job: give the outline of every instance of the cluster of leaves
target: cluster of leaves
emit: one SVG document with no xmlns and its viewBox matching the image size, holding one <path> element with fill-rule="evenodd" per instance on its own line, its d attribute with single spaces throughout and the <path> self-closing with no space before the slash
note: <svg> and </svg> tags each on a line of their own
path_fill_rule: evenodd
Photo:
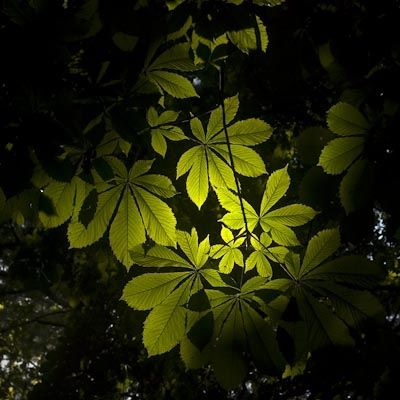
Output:
<svg viewBox="0 0 400 400">
<path fill-rule="evenodd" d="M 291 182 L 287 166 L 272 172 L 266 182 L 258 211 L 244 198 L 239 176 L 261 180 L 267 171 L 264 159 L 252 147 L 264 144 L 274 134 L 271 125 L 259 118 L 235 120 L 239 109 L 239 95 L 226 97 L 220 87 L 220 104 L 210 110 L 207 125 L 203 115 L 190 113 L 185 120 L 169 104 L 198 96 L 195 83 L 206 68 L 215 68 L 223 79 L 223 65 L 234 47 L 244 54 L 257 50 L 266 52 L 268 41 L 266 27 L 259 16 L 252 13 L 242 26 L 224 27 L 224 31 L 206 35 L 208 25 L 202 20 L 194 21 L 189 14 L 184 23 L 162 40 L 158 38 L 148 46 L 143 63 L 129 91 L 135 103 L 125 112 L 129 117 L 118 119 L 120 101 L 104 107 L 83 130 L 82 143 L 62 144 L 62 152 L 50 168 L 36 150 L 31 148 L 30 157 L 35 166 L 31 181 L 31 188 L 8 198 L 0 191 L 3 219 L 11 218 L 20 224 L 30 221 L 49 229 L 68 223 L 67 236 L 71 248 L 85 248 L 106 237 L 115 258 L 128 269 L 133 266 L 136 275 L 125 287 L 122 298 L 133 309 L 149 312 L 143 326 L 143 342 L 149 356 L 166 353 L 179 345 L 181 357 L 187 368 L 195 369 L 211 364 L 219 382 L 227 389 L 234 388 L 246 377 L 250 361 L 263 370 L 291 377 L 303 370 L 311 351 L 330 345 L 352 346 L 354 342 L 351 329 L 358 327 L 365 317 L 382 320 L 382 309 L 376 298 L 366 291 L 382 278 L 381 270 L 372 262 L 360 256 L 347 256 L 330 260 L 341 247 L 338 228 L 321 230 L 308 241 L 303 229 L 301 241 L 294 229 L 310 222 L 318 214 L 312 207 L 297 203 L 275 207 L 287 194 Z M 329 174 L 340 174 L 347 170 L 340 189 L 342 204 L 349 213 L 353 208 L 352 191 L 356 190 L 354 183 L 365 167 L 365 160 L 361 158 L 365 137 L 371 125 L 359 111 L 349 104 L 339 103 L 328 111 L 328 125 L 331 131 L 342 137 L 331 140 L 322 151 L 318 164 Z M 177 229 L 180 222 L 174 209 L 174 197 L 185 197 L 175 189 L 174 177 L 149 172 L 174 151 L 181 153 L 176 165 L 176 180 L 186 174 L 186 194 L 199 211 L 211 197 L 219 202 L 218 212 L 228 211 L 220 218 L 222 243 L 212 243 L 209 235 L 200 242 L 194 226 L 190 233 Z M 113 34 L 114 45 L 124 53 L 133 53 L 141 38 L 124 32 Z M 282 331 L 290 338 L 295 352 L 290 355 L 280 341 Z M 139 114 L 145 126 L 132 132 L 129 118 L 134 119 Z M 185 1 L 166 1 L 170 12 L 184 6 Z M 108 67 L 106 63 L 97 81 L 105 79 Z M 237 6 L 240 13 L 242 1 L 231 1 L 229 7 Z M 258 6 L 281 2 L 253 1 Z M 148 102 L 145 107 L 137 106 L 144 97 Z M 155 153 L 148 157 L 141 146 Z M 121 128 L 121 120 L 127 121 L 128 129 Z M 146 0 L 137 7 L 147 7 Z M 107 87 L 115 82 L 104 82 Z"/>
</svg>

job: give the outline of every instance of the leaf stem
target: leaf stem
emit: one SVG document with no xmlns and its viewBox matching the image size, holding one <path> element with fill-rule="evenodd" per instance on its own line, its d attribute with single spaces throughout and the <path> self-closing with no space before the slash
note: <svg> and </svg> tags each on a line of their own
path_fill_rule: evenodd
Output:
<svg viewBox="0 0 400 400">
<path fill-rule="evenodd" d="M 230 166 L 232 170 L 234 176 L 236 188 L 239 200 L 245 226 L 246 235 L 245 244 L 246 250 L 248 246 L 248 238 L 249 232 L 247 218 L 245 212 L 244 204 L 243 199 L 241 193 L 240 184 L 237 172 L 235 168 L 233 155 L 228 133 L 227 129 L 226 116 L 226 112 L 224 102 L 224 62 L 219 69 L 219 87 L 220 103 L 222 111 L 222 123 L 229 155 L 230 162 Z M 240 286 L 242 286 L 244 272 L 244 268 L 243 266 L 240 283 Z"/>
</svg>

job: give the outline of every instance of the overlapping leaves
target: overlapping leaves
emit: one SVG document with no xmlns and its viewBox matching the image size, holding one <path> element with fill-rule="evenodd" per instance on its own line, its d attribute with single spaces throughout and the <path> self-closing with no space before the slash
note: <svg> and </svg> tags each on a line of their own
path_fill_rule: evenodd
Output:
<svg viewBox="0 0 400 400">
<path fill-rule="evenodd" d="M 87 195 L 87 187 L 83 181 L 77 189 L 73 216 L 68 228 L 68 236 L 71 247 L 84 247 L 93 243 L 102 237 L 110 224 L 109 237 L 110 246 L 118 260 L 128 267 L 133 263 L 128 250 L 146 241 L 146 234 L 158 244 L 175 246 L 176 240 L 176 220 L 171 208 L 158 197 L 170 198 L 175 195 L 176 191 L 169 178 L 161 175 L 147 173 L 151 167 L 154 161 L 139 160 L 128 170 L 122 161 L 114 157 L 105 158 L 113 173 L 113 178 L 108 181 L 99 181 L 93 191 L 97 199 L 93 216 L 85 225 L 79 217 Z"/>
<path fill-rule="evenodd" d="M 158 43 L 154 43 L 147 56 L 143 72 L 133 90 L 144 93 L 158 91 L 162 94 L 166 93 L 176 98 L 188 98 L 198 96 L 190 80 L 176 72 L 187 72 L 199 69 L 194 64 L 189 53 L 190 47 L 190 43 L 179 43 L 169 48 L 158 56 L 154 58 L 156 52 L 158 48 Z"/>
<path fill-rule="evenodd" d="M 340 237 L 337 229 L 329 229 L 320 232 L 309 241 L 302 262 L 298 254 L 290 252 L 285 257 L 285 267 L 291 279 L 285 279 L 271 282 L 271 289 L 280 290 L 287 296 L 295 299 L 300 318 L 304 321 L 308 348 L 312 350 L 329 345 L 352 345 L 354 341 L 347 327 L 356 327 L 366 318 L 373 318 L 381 322 L 383 314 L 382 308 L 378 300 L 370 293 L 362 289 L 371 286 L 382 278 L 382 271 L 372 262 L 360 256 L 345 256 L 326 262 L 326 260 L 336 252 L 340 245 Z M 282 302 L 281 316 L 288 302 Z"/>
<path fill-rule="evenodd" d="M 177 178 L 188 173 L 186 184 L 187 191 L 190 198 L 200 210 L 208 196 L 209 187 L 218 188 L 235 188 L 235 180 L 230 161 L 230 156 L 223 125 L 223 111 L 221 106 L 211 112 L 206 131 L 199 118 L 193 118 L 190 122 L 191 129 L 196 145 L 188 150 L 180 157 L 177 167 Z M 239 108 L 238 95 L 224 100 L 225 119 L 234 166 L 237 173 L 245 176 L 256 177 L 266 173 L 265 164 L 261 158 L 251 147 L 266 141 L 272 135 L 272 130 L 269 124 L 259 119 L 253 118 L 232 123 Z"/>
<path fill-rule="evenodd" d="M 341 181 L 339 194 L 341 202 L 347 213 L 351 212 L 358 206 L 355 194 L 355 192 L 365 192 L 365 186 L 368 186 L 368 177 L 370 173 L 370 168 L 368 162 L 362 158 L 366 136 L 371 126 L 364 116 L 352 105 L 345 103 L 337 103 L 328 111 L 327 120 L 329 129 L 340 137 L 332 140 L 323 148 L 319 160 L 319 165 L 323 168 L 326 173 L 335 175 L 340 174 L 347 169 L 347 173 Z"/>
<path fill-rule="evenodd" d="M 122 298 L 132 307 L 139 310 L 152 310 L 144 322 L 143 341 L 149 355 L 161 354 L 170 350 L 178 344 L 184 337 L 188 329 L 187 320 L 190 316 L 190 311 L 187 307 L 190 297 L 202 289 L 205 283 L 214 287 L 227 286 L 215 269 L 210 269 L 207 265 L 210 247 L 208 236 L 199 243 L 197 232 L 193 227 L 191 234 L 181 231 L 177 231 L 177 241 L 180 249 L 186 257 L 184 259 L 174 251 L 164 246 L 156 245 L 145 254 L 141 247 L 130 251 L 131 260 L 136 264 L 145 267 L 166 269 L 168 272 L 152 272 L 144 274 L 132 279 L 125 287 Z M 179 272 L 171 272 L 171 267 L 175 271 Z"/>
<path fill-rule="evenodd" d="M 263 231 L 269 233 L 273 241 L 282 246 L 295 246 L 300 244 L 294 232 L 291 228 L 303 225 L 312 219 L 317 213 L 311 207 L 301 204 L 294 204 L 271 210 L 274 205 L 284 196 L 288 189 L 290 184 L 290 178 L 286 167 L 272 173 L 267 182 L 258 214 L 255 210 L 248 202 L 243 201 L 244 211 L 246 217 L 246 221 L 244 219 L 241 205 L 238 196 L 226 188 L 219 188 L 217 191 L 218 200 L 223 208 L 229 211 L 220 221 L 229 228 L 236 230 L 243 230 L 246 222 L 251 233 L 259 224 Z"/>
</svg>

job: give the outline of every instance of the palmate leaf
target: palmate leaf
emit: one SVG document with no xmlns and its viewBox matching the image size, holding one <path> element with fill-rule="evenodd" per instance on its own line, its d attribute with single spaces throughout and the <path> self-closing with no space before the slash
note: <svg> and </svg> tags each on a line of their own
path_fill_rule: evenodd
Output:
<svg viewBox="0 0 400 400">
<path fill-rule="evenodd" d="M 302 288 L 298 288 L 296 291 L 296 298 L 300 314 L 306 323 L 306 325 L 308 336 L 308 345 L 313 350 L 326 346 L 335 345 L 349 346 L 354 345 L 354 340 L 350 335 L 348 329 L 342 320 L 337 317 L 327 306 L 320 302 L 306 290 Z"/>
<path fill-rule="evenodd" d="M 192 118 L 190 122 L 191 129 L 194 140 L 199 143 L 181 155 L 177 165 L 177 178 L 189 172 L 186 184 L 187 191 L 190 198 L 200 209 L 208 197 L 208 191 L 211 184 L 212 189 L 221 188 L 235 189 L 236 185 L 231 163 L 230 155 L 223 126 L 223 120 L 222 107 L 220 106 L 211 112 L 206 132 L 202 123 L 198 118 Z M 253 118 L 231 124 L 237 112 L 239 105 L 239 101 L 237 95 L 224 100 L 224 105 L 228 136 L 235 170 L 239 174 L 251 177 L 260 176 L 266 172 L 264 163 L 260 156 L 252 149 L 248 147 L 262 143 L 272 135 L 272 129 L 266 122 Z"/>
<path fill-rule="evenodd" d="M 275 336 L 269 324 L 262 318 L 257 310 L 257 303 L 252 301 L 253 295 L 255 291 L 264 289 L 266 280 L 260 277 L 256 277 L 246 282 L 238 293 L 228 294 L 215 290 L 206 290 L 214 317 L 214 333 L 210 345 L 212 349 L 210 359 L 218 382 L 227 389 L 232 389 L 241 383 L 247 371 L 247 365 L 242 355 L 245 350 L 251 352 L 258 366 L 272 370 L 283 370 L 284 362 L 282 355 L 279 351 Z"/>
<path fill-rule="evenodd" d="M 137 161 L 129 171 L 121 161 L 114 157 L 106 157 L 105 159 L 114 172 L 114 178 L 109 184 L 101 181 L 96 185 L 99 191 L 95 214 L 86 227 L 79 219 L 79 210 L 70 224 L 68 230 L 68 236 L 71 247 L 84 247 L 93 243 L 102 237 L 110 223 L 109 240 L 111 248 L 117 259 L 127 267 L 131 266 L 133 262 L 129 252 L 132 248 L 145 242 L 146 234 L 158 244 L 167 245 L 176 245 L 176 234 L 175 230 L 176 220 L 170 207 L 158 197 L 172 197 L 176 192 L 170 180 L 164 176 L 146 173 L 151 169 L 153 161 L 143 160 Z"/>
<path fill-rule="evenodd" d="M 215 269 L 207 269 L 206 265 L 210 248 L 208 236 L 199 243 L 197 232 L 193 227 L 191 234 L 178 230 L 177 238 L 179 247 L 185 256 L 184 258 L 171 249 L 156 244 L 145 254 L 141 246 L 137 247 L 130 252 L 131 260 L 142 267 L 161 268 L 168 268 L 167 272 L 147 273 L 132 279 L 125 287 L 122 298 L 130 306 L 139 310 L 152 310 L 144 322 L 143 342 L 150 355 L 160 354 L 168 351 L 174 347 L 181 341 L 188 330 L 188 319 L 190 315 L 187 306 L 192 295 L 199 292 L 203 287 L 203 281 L 217 286 L 228 287 Z M 179 269 L 179 272 L 169 272 L 169 268 Z"/>
<path fill-rule="evenodd" d="M 192 84 L 188 79 L 177 73 L 172 71 L 193 71 L 199 68 L 193 62 L 189 54 L 190 47 L 190 43 L 179 43 L 166 50 L 151 62 L 152 59 L 157 49 L 158 45 L 157 42 L 150 50 L 146 60 L 145 68 L 142 74 L 134 88 L 134 90 L 145 93 L 149 90 L 148 82 L 154 85 L 161 93 L 165 92 L 176 98 L 182 98 L 198 97 L 198 96 Z"/>
<path fill-rule="evenodd" d="M 294 204 L 270 211 L 271 208 L 284 196 L 288 189 L 290 184 L 290 178 L 286 167 L 272 173 L 267 182 L 261 203 L 260 210 L 258 214 L 251 205 L 244 201 L 244 206 L 248 228 L 252 232 L 259 223 L 264 232 L 269 232 L 274 242 L 283 246 L 294 246 L 299 245 L 298 239 L 293 231 L 290 227 L 294 227 L 303 225 L 312 219 L 318 213 L 310 207 L 300 204 Z M 245 224 L 239 198 L 233 193 L 228 190 L 216 189 L 217 197 L 222 207 L 229 211 L 220 221 L 232 229 L 241 229 L 245 228 Z"/>
<path fill-rule="evenodd" d="M 302 263 L 298 254 L 290 252 L 285 256 L 285 265 L 289 274 L 298 284 L 292 283 L 293 292 L 300 314 L 306 325 L 308 345 L 311 350 L 330 345 L 353 345 L 353 340 L 346 326 L 354 327 L 366 318 L 373 318 L 377 320 L 382 320 L 382 308 L 377 299 L 366 291 L 355 290 L 358 288 L 369 287 L 383 278 L 381 270 L 372 262 L 362 257 L 356 256 L 342 257 L 333 261 L 325 261 L 340 247 L 340 237 L 337 229 L 328 229 L 320 232 L 309 241 Z M 353 289 L 340 284 L 352 285 Z M 317 297 L 322 295 L 322 299 Z"/>
<path fill-rule="evenodd" d="M 360 155 L 364 150 L 365 136 L 370 128 L 370 124 L 360 112 L 352 105 L 345 103 L 337 103 L 328 111 L 327 120 L 328 126 L 332 132 L 343 137 L 331 140 L 322 150 L 319 160 L 319 165 L 323 168 L 326 173 L 333 174 L 340 174 L 350 166 Z"/>
<path fill-rule="evenodd" d="M 321 153 L 319 160 L 319 165 L 323 168 L 325 172 L 333 175 L 342 173 L 345 170 L 351 165 L 353 161 L 357 159 L 363 151 L 365 140 L 363 137 L 348 137 L 344 138 L 338 138 L 331 141 L 325 146 Z"/>
<path fill-rule="evenodd" d="M 327 116 L 327 123 L 330 130 L 338 135 L 344 136 L 353 135 L 365 135 L 370 127 L 369 123 L 356 107 L 346 103 L 340 102 L 329 109 Z"/>
<path fill-rule="evenodd" d="M 239 248 L 243 243 L 245 239 L 244 237 L 240 237 L 235 239 L 232 233 L 228 228 L 222 227 L 221 236 L 225 244 L 212 246 L 210 250 L 210 257 L 218 259 L 221 259 L 219 263 L 219 269 L 221 273 L 229 274 L 232 270 L 235 264 L 241 267 L 244 267 L 243 254 Z"/>
<path fill-rule="evenodd" d="M 153 148 L 156 152 L 164 157 L 166 153 L 167 149 L 167 144 L 166 139 L 174 141 L 179 141 L 185 139 L 183 131 L 178 127 L 171 124 L 176 121 L 179 115 L 179 113 L 172 111 L 165 111 L 159 115 L 154 107 L 151 107 L 147 112 L 147 122 L 153 129 L 150 130 L 151 138 L 151 144 Z"/>
<path fill-rule="evenodd" d="M 245 270 L 246 272 L 250 271 L 255 268 L 260 276 L 270 278 L 272 277 L 272 268 L 270 262 L 270 260 L 277 263 L 283 263 L 286 255 L 288 251 L 285 247 L 281 246 L 270 247 L 272 240 L 270 236 L 264 232 L 262 232 L 259 239 L 254 234 L 250 240 L 251 244 L 254 250 L 248 257 L 245 264 L 246 266 Z"/>
</svg>

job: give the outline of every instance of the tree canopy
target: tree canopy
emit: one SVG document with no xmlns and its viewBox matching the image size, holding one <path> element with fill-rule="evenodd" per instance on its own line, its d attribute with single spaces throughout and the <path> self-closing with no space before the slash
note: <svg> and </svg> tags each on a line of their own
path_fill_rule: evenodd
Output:
<svg viewBox="0 0 400 400">
<path fill-rule="evenodd" d="M 258 398 L 385 399 L 396 384 L 400 351 L 399 243 L 400 223 L 397 164 L 400 149 L 396 137 L 400 119 L 399 79 L 400 75 L 400 40 L 395 33 L 400 11 L 399 0 L 381 2 L 306 0 L 113 0 L 3 0 L 0 39 L 3 56 L 0 65 L 0 244 L 0 397 L 7 399 L 151 399 Z"/>
</svg>

